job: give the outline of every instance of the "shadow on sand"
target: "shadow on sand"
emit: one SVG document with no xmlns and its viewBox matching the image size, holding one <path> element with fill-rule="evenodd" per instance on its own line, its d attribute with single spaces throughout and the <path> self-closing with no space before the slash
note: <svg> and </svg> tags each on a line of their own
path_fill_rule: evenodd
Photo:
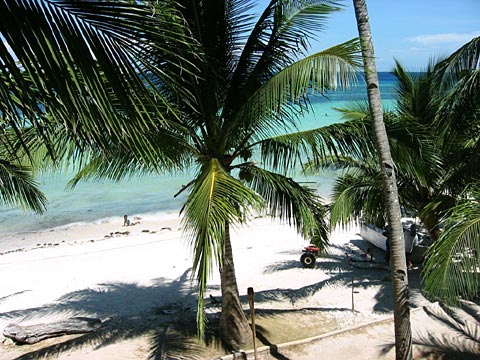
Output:
<svg viewBox="0 0 480 360">
<path fill-rule="evenodd" d="M 15 349 L 23 354 L 14 359 L 37 359 L 51 357 L 87 346 L 93 348 L 101 348 L 124 340 L 146 335 L 150 340 L 150 359 L 163 359 L 167 355 L 187 353 L 192 355 L 191 359 L 202 359 L 197 354 L 201 354 L 202 346 L 194 340 L 196 336 L 195 314 L 196 306 L 196 296 L 189 277 L 190 270 L 187 270 L 182 276 L 175 280 L 171 281 L 161 278 L 154 280 L 152 286 L 140 286 L 128 283 L 114 283 L 100 284 L 98 289 L 87 289 L 73 292 L 62 297 L 54 304 L 40 308 L 33 308 L 24 310 L 1 313 L 0 318 L 27 321 L 31 323 L 43 323 L 45 319 L 80 316 L 99 317 L 103 322 L 102 327 L 93 333 L 83 334 L 79 336 L 69 336 L 61 339 L 69 338 L 57 344 L 44 346 L 40 343 L 32 345 L 22 345 Z M 114 316 L 117 311 L 121 316 Z"/>
<path fill-rule="evenodd" d="M 191 359 L 202 359 L 203 345 L 196 340 L 196 290 L 190 280 L 190 268 L 178 278 L 172 281 L 162 278 L 155 279 L 152 286 L 142 286 L 126 283 L 113 283 L 101 284 L 98 289 L 86 289 L 65 295 L 51 306 L 1 313 L 0 318 L 43 322 L 41 318 L 82 316 L 99 317 L 103 322 L 103 327 L 96 332 L 67 338 L 59 338 L 60 343 L 53 344 L 21 346 L 21 354 L 15 359 L 37 359 L 54 356 L 86 346 L 97 349 L 125 340 L 145 336 L 149 338 L 150 359 L 163 359 L 180 354 Z M 255 293 L 255 302 L 260 307 L 256 311 L 258 316 L 271 317 L 308 312 L 315 313 L 335 311 L 351 311 L 351 308 L 335 307 L 326 307 L 295 309 L 261 309 L 262 303 L 287 300 L 292 304 L 312 296 L 326 286 L 350 284 L 353 278 L 356 289 L 367 288 L 373 285 L 381 287 L 376 296 L 375 311 L 392 313 L 393 305 L 390 294 L 392 290 L 388 271 L 383 271 L 353 268 L 345 258 L 339 255 L 319 258 L 314 269 L 305 269 L 306 272 L 320 270 L 329 275 L 327 279 L 296 289 L 271 289 Z M 207 310 L 209 321 L 206 343 L 226 352 L 230 351 L 220 340 L 216 330 L 220 308 L 209 303 Z M 257 333 L 258 340 L 270 347 L 272 357 L 279 359 L 288 359 L 276 350 L 276 345 L 270 341 L 268 331 L 259 327 Z M 302 266 L 299 261 L 285 261 L 270 265 L 265 270 L 265 274 L 285 271 Z M 409 273 L 411 291 L 415 293 L 420 287 L 420 270 Z M 423 339 L 423 343 L 433 343 L 435 339 L 428 337 Z M 244 304 L 248 304 L 248 298 L 242 295 L 241 300 Z M 346 250 L 340 246 L 337 250 Z"/>
</svg>

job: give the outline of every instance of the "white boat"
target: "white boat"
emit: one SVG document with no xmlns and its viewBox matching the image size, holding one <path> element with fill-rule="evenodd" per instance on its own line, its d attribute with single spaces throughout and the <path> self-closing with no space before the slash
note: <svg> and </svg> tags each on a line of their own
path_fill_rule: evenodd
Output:
<svg viewBox="0 0 480 360">
<path fill-rule="evenodd" d="M 387 252 L 387 237 L 384 235 L 386 230 L 378 227 L 374 225 L 362 223 L 360 227 L 360 236 L 367 241 L 373 245 Z M 417 226 L 414 220 L 409 218 L 402 218 L 403 234 L 405 241 L 405 253 L 412 253 L 416 245 L 419 244 L 419 238 L 417 230 Z"/>
</svg>

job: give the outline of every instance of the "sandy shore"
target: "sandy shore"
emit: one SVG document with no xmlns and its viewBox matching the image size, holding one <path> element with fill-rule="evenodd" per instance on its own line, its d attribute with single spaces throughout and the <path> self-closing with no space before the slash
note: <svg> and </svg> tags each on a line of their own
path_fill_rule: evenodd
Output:
<svg viewBox="0 0 480 360">
<path fill-rule="evenodd" d="M 45 341 L 36 345 L 16 346 L 6 339 L 1 342 L 0 359 L 18 358 L 22 355 L 45 351 L 50 354 L 47 358 L 90 359 L 144 359 L 149 353 L 149 331 L 159 312 L 192 311 L 196 308 L 196 290 L 190 279 L 192 259 L 188 240 L 182 234 L 178 217 L 173 215 L 159 219 L 151 218 L 135 219 L 141 223 L 124 228 L 122 217 L 104 223 L 79 225 L 38 233 L 24 234 L 23 250 L 11 252 L 6 248 L 0 258 L 0 330 L 11 323 L 26 325 L 52 322 L 76 316 L 94 317 L 114 325 L 115 329 L 90 341 L 73 343 L 66 337 Z M 246 310 L 248 306 L 246 299 L 247 287 L 254 287 L 257 311 L 277 311 L 282 312 L 314 310 L 322 313 L 325 323 L 333 323 L 335 328 L 347 327 L 390 316 L 392 308 L 391 286 L 388 271 L 353 269 L 344 255 L 359 255 L 365 245 L 354 228 L 334 232 L 331 236 L 332 246 L 328 256 L 320 260 L 314 269 L 303 269 L 299 261 L 302 248 L 308 244 L 290 227 L 263 218 L 252 220 L 249 225 L 232 231 L 232 239 L 238 285 Z M 419 281 L 419 273 L 412 272 L 411 277 L 413 302 L 418 306 L 426 302 L 415 289 Z M 220 297 L 219 278 L 217 273 L 210 280 L 207 296 Z M 214 313 L 219 311 L 208 303 L 207 312 Z M 295 334 L 288 334 L 285 341 L 295 340 Z M 67 344 L 59 348 L 58 343 Z M 373 254 L 380 259 L 381 254 Z"/>
</svg>

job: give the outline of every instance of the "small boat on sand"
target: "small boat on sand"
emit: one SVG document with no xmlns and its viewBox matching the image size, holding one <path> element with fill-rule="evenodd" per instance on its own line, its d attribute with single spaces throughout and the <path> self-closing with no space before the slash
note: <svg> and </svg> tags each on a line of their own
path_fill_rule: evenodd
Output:
<svg viewBox="0 0 480 360">
<path fill-rule="evenodd" d="M 402 218 L 402 224 L 405 243 L 405 251 L 414 263 L 422 261 L 426 250 L 430 242 L 430 236 L 427 230 L 417 224 L 413 218 Z M 362 223 L 360 227 L 360 236 L 373 245 L 387 252 L 387 240 L 388 228 L 380 228 L 372 224 Z"/>
</svg>

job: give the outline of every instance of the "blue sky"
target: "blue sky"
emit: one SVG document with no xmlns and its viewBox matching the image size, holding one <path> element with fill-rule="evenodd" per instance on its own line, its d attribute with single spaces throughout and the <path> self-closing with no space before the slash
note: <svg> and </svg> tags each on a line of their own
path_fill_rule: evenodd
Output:
<svg viewBox="0 0 480 360">
<path fill-rule="evenodd" d="M 473 38 L 480 35 L 480 0 L 367 0 L 367 4 L 374 43 L 378 71 L 389 71 L 393 69 L 395 57 L 411 71 L 424 69 L 430 59 L 435 57 L 448 55 Z M 319 41 L 312 44 L 312 53 L 324 49 L 352 38 L 358 36 L 352 0 L 340 0 L 345 6 L 345 11 L 331 15 L 328 27 L 325 32 L 319 34 Z M 269 1 L 265 0 L 258 0 L 258 7 L 263 9 Z"/>
</svg>

